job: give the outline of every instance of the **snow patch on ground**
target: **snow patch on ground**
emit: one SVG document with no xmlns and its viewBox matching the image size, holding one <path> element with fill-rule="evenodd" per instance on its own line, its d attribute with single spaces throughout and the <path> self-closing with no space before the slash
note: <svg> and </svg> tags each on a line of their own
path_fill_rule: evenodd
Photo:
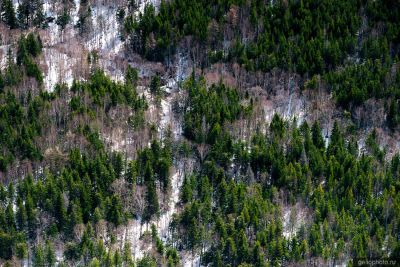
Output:
<svg viewBox="0 0 400 267">
<path fill-rule="evenodd" d="M 159 125 L 159 131 L 162 139 L 165 133 L 168 128 L 172 131 L 174 139 L 179 139 L 182 135 L 182 123 L 178 119 L 173 117 L 172 106 L 173 101 L 175 101 L 175 97 L 179 96 L 182 93 L 180 89 L 180 85 L 189 75 L 189 62 L 186 56 L 181 53 L 177 53 L 176 59 L 175 74 L 167 81 L 166 85 L 160 88 L 168 95 L 165 99 L 161 100 L 161 117 Z"/>
<path fill-rule="evenodd" d="M 0 48 L 0 70 L 2 70 L 6 68 L 7 66 L 7 54 L 10 47 L 10 45 L 1 45 Z"/>
<path fill-rule="evenodd" d="M 298 202 L 296 205 L 292 206 L 283 206 L 281 215 L 282 213 L 283 232 L 283 236 L 288 239 L 290 239 L 294 237 L 301 226 L 305 224 L 305 223 L 308 219 L 308 213 L 306 209 L 302 204 Z"/>
<path fill-rule="evenodd" d="M 142 14 L 144 13 L 144 10 L 147 5 L 152 4 L 155 8 L 156 12 L 157 11 L 160 5 L 161 1 L 159 0 L 138 0 L 138 8 L 137 12 Z"/>
<path fill-rule="evenodd" d="M 275 113 L 279 114 L 279 116 L 287 120 L 291 121 L 296 117 L 298 126 L 306 119 L 307 115 L 305 108 L 305 98 L 300 93 L 299 88 L 294 88 L 287 90 L 282 90 L 272 97 L 274 99 L 266 100 L 264 105 L 263 105 L 266 123 L 270 123 Z"/>
<path fill-rule="evenodd" d="M 174 116 L 172 110 L 172 103 L 174 99 L 175 94 L 170 94 L 166 99 L 162 99 L 161 102 L 161 117 L 159 123 L 159 128 L 160 138 L 162 139 L 166 134 L 169 129 L 172 133 L 172 137 L 176 140 L 179 139 L 182 134 L 182 125 L 178 118 L 174 118 Z"/>
<path fill-rule="evenodd" d="M 141 224 L 140 218 L 129 222 L 126 233 L 126 241 L 131 243 L 132 252 L 135 259 L 139 259 L 152 250 L 152 246 L 151 242 L 146 243 L 141 239 L 146 231 L 150 230 L 150 225 L 154 224 L 161 240 L 166 243 L 170 240 L 171 237 L 169 229 L 173 214 L 177 212 L 179 200 L 180 189 L 182 185 L 184 176 L 184 165 L 180 162 L 174 162 L 174 173 L 171 178 L 171 193 L 167 202 L 168 208 L 161 215 L 158 219 L 154 219 L 145 226 Z M 168 81 L 168 89 L 164 89 L 168 95 L 165 98 L 161 100 L 159 119 L 159 125 L 160 139 L 164 136 L 168 128 L 170 128 L 174 134 L 173 136 L 174 140 L 180 140 L 182 133 L 181 128 L 182 128 L 181 124 L 176 122 L 173 118 L 172 103 L 175 96 L 179 94 L 179 89 L 177 85 L 186 76 L 182 74 L 181 65 L 182 60 L 177 62 L 177 75 L 172 80 Z M 153 111 L 157 111 L 153 105 L 149 108 L 154 108 Z M 146 94 L 147 99 L 151 97 L 150 95 Z"/>
<path fill-rule="evenodd" d="M 200 255 L 197 254 L 191 255 L 190 254 L 184 257 L 183 256 L 182 262 L 182 266 L 187 267 L 199 267 L 201 266 Z"/>
<path fill-rule="evenodd" d="M 135 259 L 139 259 L 141 258 L 145 255 L 144 252 L 149 252 L 151 248 L 151 244 L 146 244 L 148 245 L 147 247 L 143 247 L 144 245 L 142 241 L 141 243 L 141 238 L 143 234 L 144 230 L 146 230 L 146 229 L 141 223 L 140 217 L 139 219 L 135 220 L 130 220 L 126 228 L 126 232 L 125 236 L 127 243 L 128 241 L 131 245 L 132 252 L 134 260 Z"/>
<path fill-rule="evenodd" d="M 152 248 L 152 242 L 146 242 L 143 239 L 144 234 L 148 231 L 150 231 L 150 227 L 152 224 L 156 225 L 157 231 L 162 241 L 167 242 L 170 237 L 169 228 L 172 219 L 172 215 L 177 211 L 177 207 L 179 200 L 179 196 L 180 188 L 182 184 L 183 180 L 183 170 L 181 165 L 180 168 L 172 175 L 171 180 L 172 188 L 171 192 L 172 192 L 168 202 L 169 204 L 168 208 L 165 212 L 161 214 L 160 218 L 154 219 L 150 222 L 144 225 L 141 221 L 141 218 L 137 218 L 136 220 L 130 220 L 126 227 L 126 231 L 121 239 L 131 244 L 132 254 L 133 258 L 137 260 L 142 258 L 145 254 L 150 252 Z"/>
<path fill-rule="evenodd" d="M 74 3 L 75 7 L 71 15 L 72 21 L 75 26 L 79 20 L 79 14 L 78 16 L 81 1 L 79 0 L 74 0 Z"/>
<path fill-rule="evenodd" d="M 95 5 L 92 9 L 92 18 L 93 28 L 97 30 L 94 31 L 94 35 L 87 43 L 87 48 L 90 50 L 97 50 L 104 53 L 112 53 L 117 54 L 122 50 L 123 44 L 120 38 L 119 33 L 119 24 L 116 16 L 117 10 L 117 6 Z"/>
<path fill-rule="evenodd" d="M 117 20 L 117 13 L 118 7 L 115 2 L 109 2 L 99 1 L 91 4 L 92 13 L 91 17 L 92 21 L 93 29 L 88 39 L 79 35 L 78 31 L 75 27 L 79 19 L 80 0 L 74 0 L 74 6 L 71 10 L 71 21 L 63 31 L 54 21 L 47 26 L 49 26 L 43 34 L 44 44 L 45 65 L 47 66 L 47 73 L 45 70 L 45 89 L 49 91 L 53 90 L 55 84 L 61 82 L 72 83 L 73 78 L 81 79 L 85 77 L 73 77 L 73 65 L 79 61 L 84 62 L 86 57 L 86 53 L 93 51 L 97 51 L 99 64 L 111 78 L 118 81 L 122 81 L 124 76 L 123 65 L 118 63 L 123 62 L 123 51 L 124 45 L 120 38 L 119 24 Z M 56 6 L 50 0 L 44 1 L 44 9 L 46 16 L 57 17 Z M 65 50 L 72 50 L 67 54 Z"/>
<path fill-rule="evenodd" d="M 74 62 L 75 64 L 75 59 L 71 58 L 66 54 L 61 52 L 56 49 L 49 48 L 51 49 L 44 49 L 44 54 L 45 60 L 47 64 L 47 71 L 45 71 L 45 77 L 44 81 L 45 87 L 48 91 L 53 91 L 55 84 L 63 82 L 71 86 L 74 78 L 72 73 Z"/>
<path fill-rule="evenodd" d="M 169 225 L 172 219 L 172 215 L 177 212 L 177 205 L 179 201 L 179 197 L 180 187 L 182 186 L 184 174 L 183 176 L 183 170 L 179 169 L 178 170 L 171 178 L 172 188 L 171 192 L 172 191 L 169 202 L 169 206 L 168 211 L 161 215 L 161 216 L 157 225 L 158 234 L 162 240 L 162 241 L 166 242 L 169 237 L 170 237 L 169 232 Z"/>
</svg>

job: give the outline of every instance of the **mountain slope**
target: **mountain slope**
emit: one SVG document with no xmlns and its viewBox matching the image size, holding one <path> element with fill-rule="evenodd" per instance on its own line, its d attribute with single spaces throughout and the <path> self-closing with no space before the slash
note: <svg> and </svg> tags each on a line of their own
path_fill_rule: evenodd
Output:
<svg viewBox="0 0 400 267">
<path fill-rule="evenodd" d="M 284 266 L 351 264 L 353 258 L 381 258 L 398 259 L 400 251 L 399 112 L 400 71 L 398 65 L 400 46 L 400 5 L 399 1 L 315 1 L 311 0 L 293 1 L 195 1 L 187 0 L 153 1 L 138 0 L 96 1 L 0 0 L 0 69 L 0 264 L 11 266 Z"/>
</svg>

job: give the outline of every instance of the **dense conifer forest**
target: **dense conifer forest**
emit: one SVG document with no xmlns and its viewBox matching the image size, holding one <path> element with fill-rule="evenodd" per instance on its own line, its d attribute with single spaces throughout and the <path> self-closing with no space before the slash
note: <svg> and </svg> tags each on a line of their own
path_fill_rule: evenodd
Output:
<svg viewBox="0 0 400 267">
<path fill-rule="evenodd" d="M 400 262 L 400 4 L 399 0 L 196 0 L 65 0 L 0 0 L 0 266 L 136 266 L 141 267 L 172 266 L 333 266 L 337 264 L 354 265 L 353 259 L 385 259 Z"/>
</svg>

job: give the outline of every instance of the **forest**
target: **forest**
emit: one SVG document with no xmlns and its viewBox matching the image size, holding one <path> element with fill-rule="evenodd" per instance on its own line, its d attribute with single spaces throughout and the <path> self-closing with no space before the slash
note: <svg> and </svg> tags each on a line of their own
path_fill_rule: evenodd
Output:
<svg viewBox="0 0 400 267">
<path fill-rule="evenodd" d="M 365 101 L 370 98 L 394 98 L 397 103 L 398 74 L 393 74 L 391 69 L 396 68 L 399 54 L 400 35 L 399 22 L 400 10 L 396 1 L 278 1 L 273 5 L 265 5 L 263 1 L 195 1 L 178 0 L 170 2 L 162 1 L 157 15 L 153 6 L 147 6 L 139 18 L 128 16 L 125 21 L 125 31 L 133 49 L 150 60 L 163 61 L 169 59 L 185 36 L 193 36 L 195 44 L 200 46 L 206 57 L 198 56 L 200 65 L 205 66 L 217 62 L 237 62 L 249 71 L 260 71 L 267 72 L 277 68 L 301 74 L 306 78 L 321 75 L 328 88 L 334 93 L 338 104 L 348 109 Z M 366 17 L 368 21 L 368 27 L 362 24 L 361 20 Z M 231 35 L 229 42 L 224 35 Z M 232 45 L 226 49 L 226 41 Z"/>
<path fill-rule="evenodd" d="M 400 121 L 400 2 L 396 0 L 274 0 L 270 1 L 250 0 L 177 0 L 163 1 L 120 0 L 114 3 L 87 1 L 0 0 L 0 266 L 133 266 L 144 267 L 167 266 L 295 266 L 345 264 L 353 267 L 353 259 L 400 259 L 400 150 L 398 146 Z M 103 8 L 113 11 L 114 17 L 106 17 L 116 28 L 107 28 L 102 20 L 95 20 Z M 291 109 L 297 97 L 310 107 L 301 113 Z M 51 65 L 69 64 L 65 69 L 51 69 Z M 274 111 L 265 115 L 267 104 L 274 106 Z M 79 54 L 79 62 L 72 65 L 74 53 Z M 54 57 L 54 51 L 60 52 L 64 57 Z M 59 74 L 56 84 L 48 82 Z"/>
</svg>

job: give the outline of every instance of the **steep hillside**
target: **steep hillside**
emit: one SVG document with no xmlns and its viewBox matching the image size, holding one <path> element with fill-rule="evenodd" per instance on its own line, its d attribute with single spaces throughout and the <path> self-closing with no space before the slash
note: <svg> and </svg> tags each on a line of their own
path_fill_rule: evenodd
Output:
<svg viewBox="0 0 400 267">
<path fill-rule="evenodd" d="M 293 0 L 251 1 L 159 0 L 0 0 L 0 266 L 330 266 L 338 264 L 352 265 L 353 258 L 400 259 L 400 106 L 400 70 L 398 61 L 400 52 L 400 2 L 379 0 Z"/>
</svg>

